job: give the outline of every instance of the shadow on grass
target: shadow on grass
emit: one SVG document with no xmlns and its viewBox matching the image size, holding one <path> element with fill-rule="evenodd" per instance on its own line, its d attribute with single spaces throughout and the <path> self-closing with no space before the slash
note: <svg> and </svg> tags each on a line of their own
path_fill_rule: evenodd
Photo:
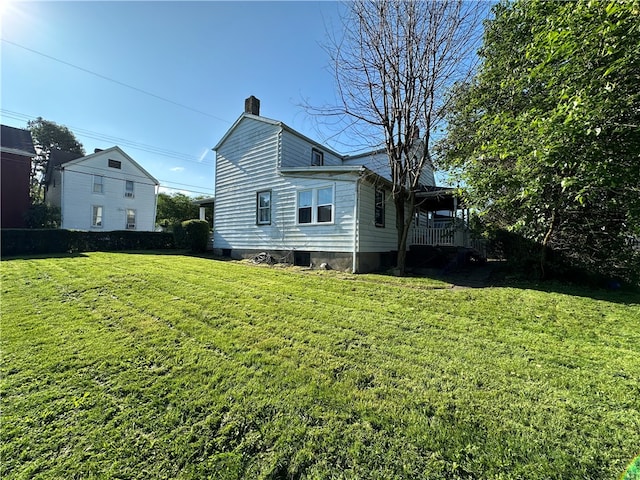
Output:
<svg viewBox="0 0 640 480">
<path fill-rule="evenodd" d="M 627 288 L 615 285 L 608 288 L 602 288 L 559 281 L 557 280 L 537 281 L 526 279 L 522 276 L 508 270 L 504 261 L 490 261 L 485 264 L 473 264 L 462 267 L 450 272 L 445 272 L 441 269 L 422 269 L 412 272 L 415 277 L 426 277 L 443 281 L 452 284 L 454 289 L 460 289 L 465 288 L 478 289 L 496 287 L 508 288 L 527 289 L 550 293 L 557 293 L 574 296 L 578 296 L 628 305 L 640 304 L 640 288 Z"/>
<path fill-rule="evenodd" d="M 40 253 L 28 254 L 9 256 L 2 256 L 1 259 L 2 261 L 27 260 L 48 259 L 59 258 L 88 258 L 85 252 L 65 252 L 61 253 Z"/>
<path fill-rule="evenodd" d="M 453 289 L 479 289 L 497 287 L 535 290 L 550 293 L 557 293 L 574 296 L 578 296 L 628 305 L 640 304 L 640 288 L 633 289 L 625 288 L 614 289 L 600 288 L 562 282 L 554 280 L 544 281 L 523 280 L 520 276 L 514 275 L 506 270 L 504 261 L 490 261 L 485 264 L 471 264 L 449 272 L 433 268 L 415 269 L 407 275 L 418 278 L 429 278 L 442 281 L 451 284 Z M 186 256 L 222 262 L 228 262 L 237 261 L 229 257 L 216 256 L 211 252 L 192 252 L 188 250 L 172 249 L 160 249 L 156 250 L 135 250 L 109 251 L 104 253 L 113 253 L 158 256 Z M 2 257 L 2 261 L 46 259 L 53 258 L 88 258 L 90 252 L 73 252 L 71 253 L 46 253 L 6 257 Z"/>
</svg>

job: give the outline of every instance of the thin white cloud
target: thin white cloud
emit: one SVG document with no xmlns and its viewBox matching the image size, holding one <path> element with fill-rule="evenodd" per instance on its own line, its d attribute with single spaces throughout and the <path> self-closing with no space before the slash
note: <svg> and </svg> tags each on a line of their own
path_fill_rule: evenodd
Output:
<svg viewBox="0 0 640 480">
<path fill-rule="evenodd" d="M 206 148 L 204 150 L 199 157 L 198 162 L 203 162 L 207 154 L 210 150 Z"/>
<path fill-rule="evenodd" d="M 175 172 L 181 172 L 185 170 L 184 167 L 174 167 L 170 169 L 170 171 Z"/>
</svg>

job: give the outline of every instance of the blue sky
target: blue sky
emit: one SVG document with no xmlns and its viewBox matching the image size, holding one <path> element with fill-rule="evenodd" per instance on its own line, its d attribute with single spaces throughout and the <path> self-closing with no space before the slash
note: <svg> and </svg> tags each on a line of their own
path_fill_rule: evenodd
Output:
<svg viewBox="0 0 640 480">
<path fill-rule="evenodd" d="M 12 2 L 3 1 L 0 51 L 1 57 L 1 124 L 25 128 L 27 120 L 40 116 L 70 128 L 90 154 L 94 148 L 107 148 L 117 144 L 160 181 L 162 186 L 193 195 L 214 195 L 214 146 L 243 111 L 245 98 L 253 94 L 261 100 L 261 115 L 282 121 L 309 137 L 325 143 L 330 134 L 300 105 L 305 101 L 318 105 L 335 103 L 335 83 L 327 67 L 329 59 L 322 47 L 328 31 L 339 25 L 340 3 L 330 2 Z"/>
</svg>

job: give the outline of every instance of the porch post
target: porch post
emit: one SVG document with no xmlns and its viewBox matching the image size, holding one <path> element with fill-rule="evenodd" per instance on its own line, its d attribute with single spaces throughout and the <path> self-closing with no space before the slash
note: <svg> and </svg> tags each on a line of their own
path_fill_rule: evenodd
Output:
<svg viewBox="0 0 640 480">
<path fill-rule="evenodd" d="M 200 206 L 199 209 L 199 220 L 206 220 L 205 212 L 205 208 L 204 206 Z"/>
</svg>

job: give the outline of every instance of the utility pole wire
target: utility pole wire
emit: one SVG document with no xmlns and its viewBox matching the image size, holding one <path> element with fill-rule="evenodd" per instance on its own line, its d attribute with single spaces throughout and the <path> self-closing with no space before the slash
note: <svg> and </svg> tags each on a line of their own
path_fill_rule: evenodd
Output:
<svg viewBox="0 0 640 480">
<path fill-rule="evenodd" d="M 2 41 L 9 44 L 30 52 L 52 60 L 63 64 L 92 75 L 138 92 L 143 94 L 197 113 L 214 119 L 231 125 L 231 122 L 211 114 L 166 98 L 120 81 L 96 72 L 52 56 L 2 38 Z"/>
</svg>

